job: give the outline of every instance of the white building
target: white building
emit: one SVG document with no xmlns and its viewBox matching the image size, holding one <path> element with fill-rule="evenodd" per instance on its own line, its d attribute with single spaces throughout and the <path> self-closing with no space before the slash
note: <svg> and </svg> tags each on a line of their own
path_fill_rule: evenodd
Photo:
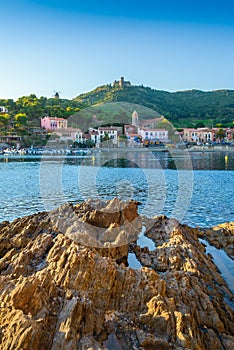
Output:
<svg viewBox="0 0 234 350">
<path fill-rule="evenodd" d="M 100 138 L 98 130 L 94 129 L 90 129 L 89 132 L 89 133 L 91 137 L 91 141 L 96 145 L 98 145 L 100 142 Z"/>
<path fill-rule="evenodd" d="M 89 128 L 89 133 L 91 141 L 97 145 L 104 141 L 110 141 L 113 143 L 111 144 L 117 145 L 118 143 L 118 128 L 114 127 L 110 126 L 112 127 L 100 127 L 97 129 L 93 128 Z"/>
<path fill-rule="evenodd" d="M 55 133 L 59 136 L 60 140 L 64 141 L 71 140 L 72 142 L 76 142 L 83 143 L 87 140 L 84 137 L 84 135 L 80 129 L 78 128 L 67 128 L 63 129 L 59 129 L 54 132 Z"/>
<path fill-rule="evenodd" d="M 138 129 L 138 133 L 141 137 L 143 141 L 148 140 L 152 140 L 159 141 L 164 143 L 168 141 L 168 130 L 164 129 L 148 129 L 140 127 Z"/>
<path fill-rule="evenodd" d="M 0 106 L 0 113 L 4 113 L 2 114 L 8 113 L 8 109 L 5 107 L 4 106 Z"/>
<path fill-rule="evenodd" d="M 105 141 L 105 137 L 107 140 L 111 140 L 114 145 L 117 145 L 118 143 L 118 132 L 117 128 L 113 127 L 100 127 L 98 128 L 99 138 L 99 142 L 102 142 L 104 138 Z"/>
</svg>

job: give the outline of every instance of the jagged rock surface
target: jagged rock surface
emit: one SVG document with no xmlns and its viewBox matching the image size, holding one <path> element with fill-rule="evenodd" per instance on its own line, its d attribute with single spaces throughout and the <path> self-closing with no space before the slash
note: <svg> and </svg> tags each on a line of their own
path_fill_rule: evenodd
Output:
<svg viewBox="0 0 234 350">
<path fill-rule="evenodd" d="M 153 252 L 146 248 L 140 248 L 131 234 L 127 236 L 130 241 L 122 246 L 110 243 L 108 249 L 101 245 L 85 246 L 76 239 L 71 239 L 71 231 L 67 235 L 68 222 L 63 226 L 56 220 L 71 211 L 72 225 L 75 221 L 74 212 L 80 222 L 94 220 L 95 224 L 108 230 L 110 226 L 119 227 L 118 235 L 122 230 L 135 222 L 138 229 L 141 227 L 136 210 L 136 202 L 123 207 L 115 200 L 101 205 L 95 209 L 90 207 L 90 202 L 69 208 L 62 207 L 52 214 L 42 213 L 16 220 L 11 223 L 3 222 L 0 227 L 0 346 L 1 350 L 14 349 L 47 350 L 104 349 L 116 350 L 142 349 L 175 350 L 184 349 L 205 350 L 209 349 L 232 350 L 234 345 L 234 315 L 231 307 L 232 295 L 217 270 L 210 256 L 206 256 L 204 247 L 197 239 L 198 231 L 182 225 L 165 217 L 154 218 L 147 223 L 146 236 L 155 242 L 156 248 Z M 127 266 L 127 252 L 134 252 L 144 268 L 135 270 Z M 121 208 L 121 213 L 108 218 L 108 213 L 99 216 L 99 211 L 108 207 Z M 98 243 L 101 238 L 96 236 Z M 109 227 L 103 223 L 108 222 Z"/>
<path fill-rule="evenodd" d="M 202 231 L 199 233 L 199 237 L 205 238 L 210 244 L 215 246 L 218 249 L 223 249 L 229 256 L 231 258 L 234 260 L 234 222 L 228 222 L 230 223 L 225 223 L 217 225 L 210 229 L 206 229 Z"/>
</svg>

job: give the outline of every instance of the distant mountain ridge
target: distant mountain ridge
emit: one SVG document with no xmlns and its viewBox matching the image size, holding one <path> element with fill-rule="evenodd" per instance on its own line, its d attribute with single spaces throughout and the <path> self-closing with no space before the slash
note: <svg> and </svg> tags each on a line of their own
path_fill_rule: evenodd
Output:
<svg viewBox="0 0 234 350">
<path fill-rule="evenodd" d="M 219 124 L 226 126 L 233 126 L 234 114 L 234 90 L 218 90 L 205 92 L 200 90 L 191 90 L 174 92 L 170 92 L 159 90 L 155 90 L 149 87 L 139 86 L 121 86 L 103 85 L 87 93 L 84 93 L 78 96 L 73 100 L 79 103 L 84 107 L 90 107 L 94 105 L 100 105 L 104 103 L 117 102 L 126 102 L 145 106 L 163 115 L 177 127 L 184 126 L 194 126 L 199 123 L 208 126 Z"/>
</svg>

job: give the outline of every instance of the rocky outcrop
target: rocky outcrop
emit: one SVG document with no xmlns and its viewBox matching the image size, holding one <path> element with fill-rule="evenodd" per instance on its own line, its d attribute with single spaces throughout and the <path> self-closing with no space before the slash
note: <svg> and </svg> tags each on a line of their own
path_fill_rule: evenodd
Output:
<svg viewBox="0 0 234 350">
<path fill-rule="evenodd" d="M 149 349 L 179 350 L 186 349 L 202 350 L 213 349 L 232 350 L 234 343 L 234 318 L 232 306 L 233 296 L 220 275 L 210 256 L 205 254 L 205 248 L 197 239 L 198 231 L 161 216 L 148 220 L 139 217 L 136 210 L 137 203 L 122 204 L 116 200 L 97 204 L 96 208 L 87 203 L 74 206 L 68 205 L 50 213 L 41 213 L 15 220 L 11 223 L 4 222 L 0 227 L 0 346 L 1 350 L 14 349 L 46 350 L 69 349 L 108 349 L 112 350 Z M 136 231 L 140 231 L 142 223 L 146 228 L 145 235 L 155 242 L 156 247 L 154 251 L 138 246 L 136 239 Z M 91 246 L 80 241 L 81 226 L 82 222 L 93 227 L 92 237 L 86 232 L 87 243 L 95 241 Z M 140 270 L 128 267 L 128 253 L 134 253 L 143 266 Z M 110 227 L 119 228 L 110 236 L 106 235 L 108 242 L 107 246 L 103 235 Z M 124 245 L 116 244 L 116 238 L 123 231 L 125 232 Z M 73 230 L 69 232 L 68 218 L 70 214 Z M 109 208 L 115 208 L 114 215 L 108 218 Z M 75 218 L 80 223 L 76 226 L 79 234 L 75 234 Z M 127 232 L 135 223 L 134 234 Z M 101 235 L 99 230 L 95 231 L 95 227 L 102 228 Z"/>
<path fill-rule="evenodd" d="M 119 247 L 127 244 L 131 241 L 136 239 L 140 229 L 141 229 L 141 218 L 138 216 L 137 209 L 138 202 L 133 201 L 122 202 L 115 197 L 112 201 L 91 200 L 74 206 L 70 204 L 65 205 L 49 213 L 50 219 L 56 230 L 64 234 L 78 243 L 84 245 L 99 248 L 104 248 Z"/>
<path fill-rule="evenodd" d="M 210 244 L 214 246 L 218 249 L 223 249 L 228 254 L 230 258 L 234 259 L 234 222 L 228 222 L 230 223 L 225 223 L 217 225 L 210 229 L 206 229 L 199 232 L 199 237 L 206 239 Z"/>
</svg>

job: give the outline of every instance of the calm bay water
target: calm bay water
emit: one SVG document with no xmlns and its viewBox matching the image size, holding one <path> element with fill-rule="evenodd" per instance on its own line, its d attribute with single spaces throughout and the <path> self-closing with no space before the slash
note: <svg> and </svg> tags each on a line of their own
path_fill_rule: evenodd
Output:
<svg viewBox="0 0 234 350">
<path fill-rule="evenodd" d="M 46 157 L 42 163 L 40 157 L 25 156 L 21 157 L 0 157 L 0 221 L 13 219 L 41 211 L 54 208 L 68 201 L 76 203 L 92 197 L 106 199 L 117 197 L 124 199 L 136 199 L 141 203 L 139 209 L 142 214 L 149 216 L 164 214 L 178 218 L 182 222 L 194 226 L 208 227 L 222 222 L 234 220 L 233 200 L 234 196 L 234 174 L 233 169 L 234 153 L 198 153 L 188 154 L 180 153 L 172 155 L 166 152 L 160 153 L 131 153 L 125 154 L 109 152 L 105 154 L 99 153 L 84 157 Z"/>
</svg>

